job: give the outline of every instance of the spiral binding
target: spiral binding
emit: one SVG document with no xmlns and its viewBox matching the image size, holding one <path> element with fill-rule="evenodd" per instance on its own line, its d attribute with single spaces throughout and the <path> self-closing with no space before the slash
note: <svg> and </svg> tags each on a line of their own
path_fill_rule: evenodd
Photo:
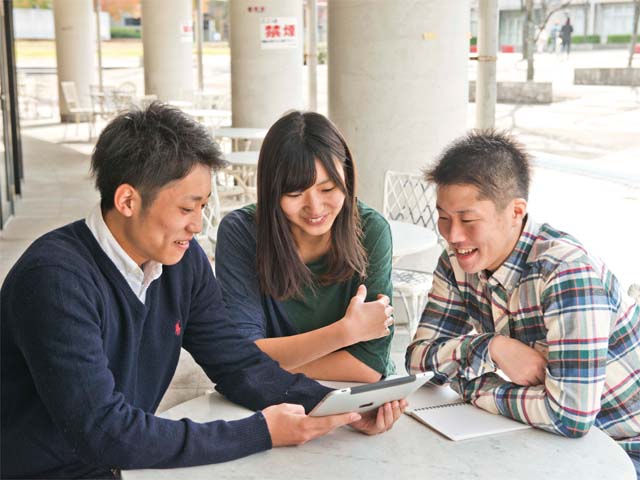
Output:
<svg viewBox="0 0 640 480">
<path fill-rule="evenodd" d="M 461 400 L 456 402 L 448 403 L 444 404 L 425 407 L 414 409 L 414 411 L 419 411 L 435 409 L 444 408 L 462 405 L 466 405 L 467 403 L 466 402 Z"/>
</svg>

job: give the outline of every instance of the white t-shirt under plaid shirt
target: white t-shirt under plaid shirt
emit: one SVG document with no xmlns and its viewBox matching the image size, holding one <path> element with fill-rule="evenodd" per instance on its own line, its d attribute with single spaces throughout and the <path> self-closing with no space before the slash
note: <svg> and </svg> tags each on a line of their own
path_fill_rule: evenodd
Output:
<svg viewBox="0 0 640 480">
<path fill-rule="evenodd" d="M 602 262 L 588 254 L 582 245 L 572 237 L 545 224 L 537 225 L 529 218 L 514 250 L 503 264 L 488 278 L 485 273 L 467 274 L 460 267 L 453 253 L 445 250 L 439 260 L 429 298 L 414 340 L 407 350 L 407 369 L 413 373 L 433 369 L 437 383 L 448 382 L 468 401 L 483 409 L 565 436 L 576 437 L 583 435 L 594 425 L 607 433 L 630 453 L 640 454 L 640 308 L 623 293 L 617 280 Z M 543 353 L 548 361 L 544 385 L 524 387 L 505 380 L 496 373 L 497 368 L 490 358 L 488 344 L 496 334 L 510 336 Z"/>
</svg>

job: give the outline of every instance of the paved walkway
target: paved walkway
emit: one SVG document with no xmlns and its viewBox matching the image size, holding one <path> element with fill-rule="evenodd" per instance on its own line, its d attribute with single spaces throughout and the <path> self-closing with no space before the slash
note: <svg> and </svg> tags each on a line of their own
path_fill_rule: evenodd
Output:
<svg viewBox="0 0 640 480">
<path fill-rule="evenodd" d="M 89 174 L 89 155 L 66 146 L 32 137 L 30 129 L 22 127 L 22 140 L 25 174 L 22 198 L 17 201 L 15 215 L 9 222 L 4 230 L 0 231 L 0 283 L 11 267 L 30 243 L 41 235 L 52 229 L 83 217 L 99 198 L 93 187 Z M 62 137 L 63 128 L 58 124 L 56 128 Z"/>
</svg>

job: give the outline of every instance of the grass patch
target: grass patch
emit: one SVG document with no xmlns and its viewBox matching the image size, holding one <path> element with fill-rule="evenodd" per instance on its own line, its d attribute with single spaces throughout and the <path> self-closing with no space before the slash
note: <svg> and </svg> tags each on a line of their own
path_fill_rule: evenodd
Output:
<svg viewBox="0 0 640 480">
<path fill-rule="evenodd" d="M 140 28 L 126 27 L 115 27 L 115 26 L 110 29 L 112 39 L 119 38 L 141 38 L 141 32 Z"/>
</svg>

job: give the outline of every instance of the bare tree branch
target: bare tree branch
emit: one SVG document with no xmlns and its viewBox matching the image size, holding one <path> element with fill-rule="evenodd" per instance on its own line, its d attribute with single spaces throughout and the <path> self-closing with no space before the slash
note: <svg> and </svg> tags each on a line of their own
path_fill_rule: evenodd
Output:
<svg viewBox="0 0 640 480">
<path fill-rule="evenodd" d="M 627 68 L 631 68 L 633 63 L 633 59 L 635 52 L 635 47 L 637 42 L 638 32 L 638 25 L 640 21 L 640 0 L 635 0 L 634 3 L 635 6 L 634 11 L 634 15 L 632 31 L 632 35 L 629 55 Z"/>
<path fill-rule="evenodd" d="M 543 19 L 537 26 L 538 28 L 536 33 L 534 42 L 537 42 L 542 30 L 544 29 L 549 20 L 553 14 L 569 6 L 574 0 L 568 0 L 555 7 L 554 7 L 547 11 L 547 2 L 543 0 L 542 3 Z"/>
</svg>

